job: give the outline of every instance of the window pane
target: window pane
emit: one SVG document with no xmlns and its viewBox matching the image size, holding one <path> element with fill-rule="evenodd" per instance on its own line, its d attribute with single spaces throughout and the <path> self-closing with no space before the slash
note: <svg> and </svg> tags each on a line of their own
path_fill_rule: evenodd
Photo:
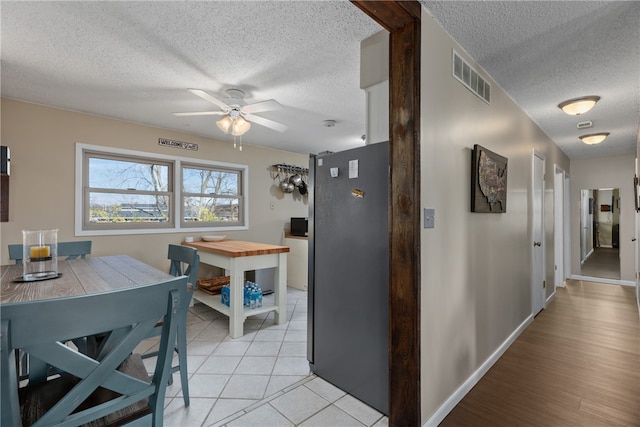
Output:
<svg viewBox="0 0 640 427">
<path fill-rule="evenodd" d="M 240 181 L 238 172 L 227 171 L 208 169 L 203 169 L 189 168 L 185 167 L 183 170 L 183 193 L 226 195 L 238 195 Z"/>
<path fill-rule="evenodd" d="M 123 189 L 143 191 L 168 191 L 169 179 L 169 169 L 168 165 L 140 162 L 91 157 L 89 160 L 89 186 L 92 188 L 100 188 Z"/>
<path fill-rule="evenodd" d="M 184 197 L 184 222 L 235 222 L 239 221 L 239 198 L 234 198 L 193 197 Z"/>
<path fill-rule="evenodd" d="M 82 152 L 80 168 L 81 184 L 76 184 L 77 200 L 81 197 L 82 234 L 107 234 L 113 230 L 114 234 L 124 234 L 179 231 L 183 228 L 187 230 L 206 230 L 218 227 L 226 229 L 246 229 L 247 208 L 244 175 L 248 170 L 247 166 L 165 156 L 157 157 L 150 153 L 116 149 L 104 150 L 100 147 L 77 144 L 77 153 Z M 181 219 L 173 217 L 178 211 Z"/>
<path fill-rule="evenodd" d="M 108 193 L 104 193 L 90 192 L 90 206 L 89 221 L 93 223 L 118 222 L 166 222 L 169 218 L 169 196 Z"/>
</svg>

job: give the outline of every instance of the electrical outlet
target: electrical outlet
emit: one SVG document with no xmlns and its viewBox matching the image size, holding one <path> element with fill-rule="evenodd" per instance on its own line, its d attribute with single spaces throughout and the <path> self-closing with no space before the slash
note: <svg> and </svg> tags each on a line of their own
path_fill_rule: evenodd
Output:
<svg viewBox="0 0 640 427">
<path fill-rule="evenodd" d="M 270 201 L 270 209 L 273 210 L 275 209 L 275 203 L 274 201 Z"/>
</svg>

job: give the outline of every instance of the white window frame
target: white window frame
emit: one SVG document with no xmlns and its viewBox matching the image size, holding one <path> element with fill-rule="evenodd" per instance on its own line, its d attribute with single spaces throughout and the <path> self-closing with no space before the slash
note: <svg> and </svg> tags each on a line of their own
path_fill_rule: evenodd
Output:
<svg viewBox="0 0 640 427">
<path fill-rule="evenodd" d="M 213 167 L 200 163 L 188 162 L 184 161 L 180 166 L 180 169 L 175 172 L 180 174 L 180 180 L 183 177 L 185 168 L 192 169 L 213 170 L 238 174 L 238 178 L 240 182 L 237 194 L 235 194 L 233 198 L 237 198 L 239 203 L 238 210 L 239 221 L 233 221 L 232 224 L 237 226 L 242 225 L 244 217 L 243 207 L 245 203 L 245 199 L 243 195 L 243 186 L 244 176 L 241 170 L 234 168 L 228 168 L 217 165 Z M 180 213 L 179 220 L 182 228 L 192 230 L 190 229 L 198 228 L 198 222 L 184 222 L 184 198 L 190 196 L 202 197 L 227 198 L 227 196 L 221 195 L 206 194 L 183 192 L 180 201 Z M 221 228 L 218 226 L 213 226 L 217 229 Z M 180 190 L 184 190 L 183 186 Z"/>
<path fill-rule="evenodd" d="M 249 194 L 248 190 L 249 174 L 249 167 L 245 165 L 199 159 L 195 158 L 172 156 L 167 155 L 79 143 L 76 143 L 75 176 L 75 236 L 151 234 L 189 232 L 208 232 L 249 230 Z M 85 150 L 107 155 L 114 155 L 173 163 L 173 198 L 171 202 L 173 209 L 173 226 L 165 228 L 141 228 L 96 230 L 83 228 L 83 217 L 84 179 L 85 173 L 84 154 Z M 241 224 L 235 224 L 231 226 L 181 227 L 182 199 L 182 162 L 190 167 L 199 166 L 210 168 L 215 167 L 237 170 L 241 173 L 241 181 L 242 190 L 239 196 L 242 200 Z"/>
</svg>

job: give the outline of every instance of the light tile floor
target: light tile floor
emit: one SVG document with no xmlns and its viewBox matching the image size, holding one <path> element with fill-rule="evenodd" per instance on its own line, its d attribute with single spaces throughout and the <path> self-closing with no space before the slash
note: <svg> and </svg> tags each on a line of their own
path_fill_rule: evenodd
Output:
<svg viewBox="0 0 640 427">
<path fill-rule="evenodd" d="M 387 417 L 324 380 L 311 374 L 306 356 L 307 336 L 307 292 L 288 287 L 287 323 L 275 325 L 273 313 L 250 317 L 244 322 L 245 336 L 234 340 L 228 336 L 228 318 L 203 304 L 197 303 L 190 309 L 187 329 L 190 406 L 185 408 L 178 374 L 174 375 L 174 383 L 168 387 L 165 403 L 164 425 L 168 427 L 250 426 L 267 427 L 302 426 L 334 427 L 351 426 L 388 426 Z M 140 351 L 153 347 L 158 341 L 147 340 Z"/>
</svg>

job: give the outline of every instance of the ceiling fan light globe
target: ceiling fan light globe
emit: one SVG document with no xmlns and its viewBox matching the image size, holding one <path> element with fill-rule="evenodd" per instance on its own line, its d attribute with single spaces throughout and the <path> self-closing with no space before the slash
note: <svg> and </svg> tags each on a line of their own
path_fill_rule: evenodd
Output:
<svg viewBox="0 0 640 427">
<path fill-rule="evenodd" d="M 226 134 L 229 130 L 232 124 L 232 120 L 229 116 L 225 116 L 225 117 L 218 121 L 216 123 L 219 129 Z"/>
<path fill-rule="evenodd" d="M 233 123 L 231 127 L 231 134 L 235 136 L 239 136 L 244 134 L 245 133 L 250 129 L 251 125 L 251 124 L 242 117 L 238 117 Z"/>
</svg>

